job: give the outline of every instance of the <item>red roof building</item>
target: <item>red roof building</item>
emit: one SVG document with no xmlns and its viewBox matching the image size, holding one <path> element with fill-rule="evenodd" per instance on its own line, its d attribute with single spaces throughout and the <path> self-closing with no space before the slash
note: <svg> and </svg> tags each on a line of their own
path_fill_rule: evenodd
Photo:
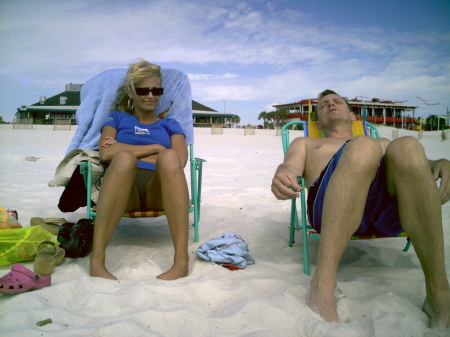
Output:
<svg viewBox="0 0 450 337">
<path fill-rule="evenodd" d="M 356 98 L 348 100 L 350 106 L 358 119 L 362 119 L 366 117 L 367 121 L 375 124 L 379 124 L 399 126 L 410 124 L 415 124 L 415 110 L 418 106 L 410 106 L 401 104 L 405 102 L 397 102 L 382 100 L 375 98 L 371 100 L 359 100 Z M 310 99 L 304 99 L 294 103 L 281 104 L 277 105 L 273 105 L 277 110 L 287 108 L 289 113 L 288 116 L 288 121 L 303 120 L 308 120 L 308 114 L 311 109 L 312 112 L 311 119 L 315 120 L 318 98 L 312 98 Z"/>
</svg>

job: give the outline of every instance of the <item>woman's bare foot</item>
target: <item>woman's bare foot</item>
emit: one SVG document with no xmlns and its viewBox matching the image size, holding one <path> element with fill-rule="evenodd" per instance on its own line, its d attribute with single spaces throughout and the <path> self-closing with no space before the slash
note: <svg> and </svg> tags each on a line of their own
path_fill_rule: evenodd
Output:
<svg viewBox="0 0 450 337">
<path fill-rule="evenodd" d="M 309 300 L 309 307 L 314 311 L 320 315 L 325 321 L 332 322 L 338 322 L 338 317 L 335 301 L 334 294 L 335 287 L 325 287 L 317 285 L 313 285 L 313 283 L 311 283 L 310 295 Z"/>
<path fill-rule="evenodd" d="M 444 330 L 450 327 L 450 294 L 447 293 L 447 295 L 436 297 L 434 300 L 427 297 L 424 302 L 422 309 L 430 318 L 430 328 L 438 330 Z"/>
<path fill-rule="evenodd" d="M 104 259 L 99 259 L 93 258 L 91 255 L 90 264 L 90 276 L 95 277 L 99 277 L 107 279 L 116 280 L 117 280 L 117 278 L 107 270 L 104 263 Z"/>
<path fill-rule="evenodd" d="M 167 271 L 157 276 L 157 279 L 166 280 L 174 280 L 179 278 L 186 277 L 188 274 L 188 262 L 179 262 L 181 263 L 176 263 Z"/>
</svg>

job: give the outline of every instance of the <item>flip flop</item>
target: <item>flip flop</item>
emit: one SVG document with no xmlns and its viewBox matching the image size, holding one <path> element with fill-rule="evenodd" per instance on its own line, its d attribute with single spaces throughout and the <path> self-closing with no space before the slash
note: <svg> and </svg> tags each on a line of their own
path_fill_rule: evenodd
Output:
<svg viewBox="0 0 450 337">
<path fill-rule="evenodd" d="M 51 218 L 31 217 L 30 222 L 31 226 L 37 226 L 37 225 L 41 226 L 45 229 L 53 234 L 57 235 L 59 230 L 60 226 L 61 225 L 67 221 L 63 218 Z"/>
<path fill-rule="evenodd" d="M 46 287 L 51 285 L 51 276 L 47 276 L 39 275 L 33 272 L 27 268 L 20 264 L 14 264 L 8 274 L 0 278 L 0 293 L 7 294 L 17 294 L 26 292 Z"/>
<path fill-rule="evenodd" d="M 38 245 L 36 257 L 34 263 L 34 272 L 41 275 L 50 275 L 53 271 L 54 267 L 59 265 L 63 262 L 65 255 L 65 250 L 54 243 L 49 241 L 43 241 Z"/>
</svg>

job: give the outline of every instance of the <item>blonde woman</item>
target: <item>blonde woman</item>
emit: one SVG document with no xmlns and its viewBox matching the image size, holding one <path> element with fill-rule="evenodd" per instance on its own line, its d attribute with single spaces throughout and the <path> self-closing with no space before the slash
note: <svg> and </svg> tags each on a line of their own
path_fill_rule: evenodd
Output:
<svg viewBox="0 0 450 337">
<path fill-rule="evenodd" d="M 161 74 L 160 67 L 147 61 L 141 61 L 129 66 L 125 86 L 121 88 L 115 110 L 110 115 L 103 126 L 99 145 L 100 159 L 108 165 L 98 199 L 94 233 L 93 248 L 90 259 L 90 275 L 110 279 L 118 279 L 105 268 L 106 248 L 123 213 L 127 211 L 152 210 L 164 210 L 167 217 L 175 251 L 172 268 L 156 277 L 166 281 L 188 276 L 188 188 L 183 170 L 188 158 L 187 146 L 184 133 L 178 122 L 171 118 L 159 119 L 153 113 L 164 90 L 161 86 Z"/>
</svg>

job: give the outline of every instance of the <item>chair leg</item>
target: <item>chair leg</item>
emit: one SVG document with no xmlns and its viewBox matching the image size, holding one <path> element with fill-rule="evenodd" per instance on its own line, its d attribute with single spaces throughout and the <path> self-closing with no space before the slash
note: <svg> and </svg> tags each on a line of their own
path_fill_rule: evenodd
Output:
<svg viewBox="0 0 450 337">
<path fill-rule="evenodd" d="M 199 231 L 198 227 L 199 219 L 198 205 L 195 205 L 194 208 L 194 224 L 193 222 L 194 230 L 194 241 L 196 244 L 199 240 Z"/>
<path fill-rule="evenodd" d="M 87 219 L 91 219 L 95 224 L 95 217 L 96 213 L 92 209 L 91 197 L 92 177 L 92 163 L 87 161 L 83 161 L 78 164 L 80 167 L 80 172 L 83 177 L 86 189 L 86 215 Z"/>
<path fill-rule="evenodd" d="M 196 192 L 195 191 L 195 195 L 191 196 L 193 197 L 194 209 L 194 224 L 193 222 L 194 230 L 194 241 L 196 244 L 199 240 L 199 228 L 200 210 L 199 189 L 198 185 L 199 181 L 197 179 L 196 183 L 196 186 L 192 188 L 194 188 Z M 197 174 L 194 170 L 193 174 Z"/>
<path fill-rule="evenodd" d="M 307 227 L 306 208 L 306 199 L 305 192 L 303 189 L 300 193 L 301 211 L 302 217 L 301 215 L 302 221 L 302 228 L 301 226 L 302 232 L 303 253 L 304 261 L 304 272 L 306 275 L 310 275 L 309 260 L 309 252 Z"/>
<path fill-rule="evenodd" d="M 199 229 L 200 213 L 201 197 L 202 175 L 202 162 L 205 160 L 199 159 L 195 159 L 192 161 L 191 172 L 191 187 L 192 201 L 194 205 L 194 242 L 198 243 L 199 239 Z"/>
<path fill-rule="evenodd" d="M 201 199 L 202 181 L 202 166 L 203 160 L 199 160 L 197 164 L 198 175 L 197 184 L 198 184 L 197 199 L 199 207 L 198 212 L 198 221 L 200 221 L 200 211 Z"/>
<path fill-rule="evenodd" d="M 411 245 L 411 241 L 409 237 L 407 238 L 407 242 L 403 250 L 405 252 L 407 252 L 409 249 Z"/>
<path fill-rule="evenodd" d="M 306 207 L 306 199 L 305 190 L 303 189 L 300 193 L 300 201 L 301 215 L 302 225 L 300 226 L 299 222 L 297 209 L 296 202 L 296 198 L 291 199 L 291 213 L 289 231 L 289 247 L 292 247 L 294 243 L 295 230 L 302 230 L 302 243 L 304 266 L 304 273 L 310 276 L 309 258 L 308 235 L 307 228 Z M 301 177 L 297 177 L 299 184 L 304 188 L 304 181 Z"/>
<path fill-rule="evenodd" d="M 193 183 L 191 189 L 193 208 L 194 217 L 194 221 L 192 225 L 194 228 L 194 242 L 198 242 L 199 238 L 198 230 L 199 216 L 199 205 L 197 195 L 197 188 L 196 184 Z M 194 171 L 193 174 L 197 174 Z M 195 182 L 195 177 L 194 180 Z"/>
<path fill-rule="evenodd" d="M 295 230 L 298 229 L 298 219 L 296 205 L 296 200 L 295 198 L 291 200 L 291 213 L 289 231 L 289 247 L 292 247 L 295 242 L 294 238 L 295 236 Z"/>
<path fill-rule="evenodd" d="M 298 216 L 297 212 L 295 212 L 294 221 L 295 230 L 300 230 L 301 228 L 299 224 Z"/>
<path fill-rule="evenodd" d="M 308 242 L 308 238 L 307 234 L 303 234 L 303 247 L 304 265 L 304 274 L 309 275 L 310 275 L 309 258 Z"/>
</svg>

